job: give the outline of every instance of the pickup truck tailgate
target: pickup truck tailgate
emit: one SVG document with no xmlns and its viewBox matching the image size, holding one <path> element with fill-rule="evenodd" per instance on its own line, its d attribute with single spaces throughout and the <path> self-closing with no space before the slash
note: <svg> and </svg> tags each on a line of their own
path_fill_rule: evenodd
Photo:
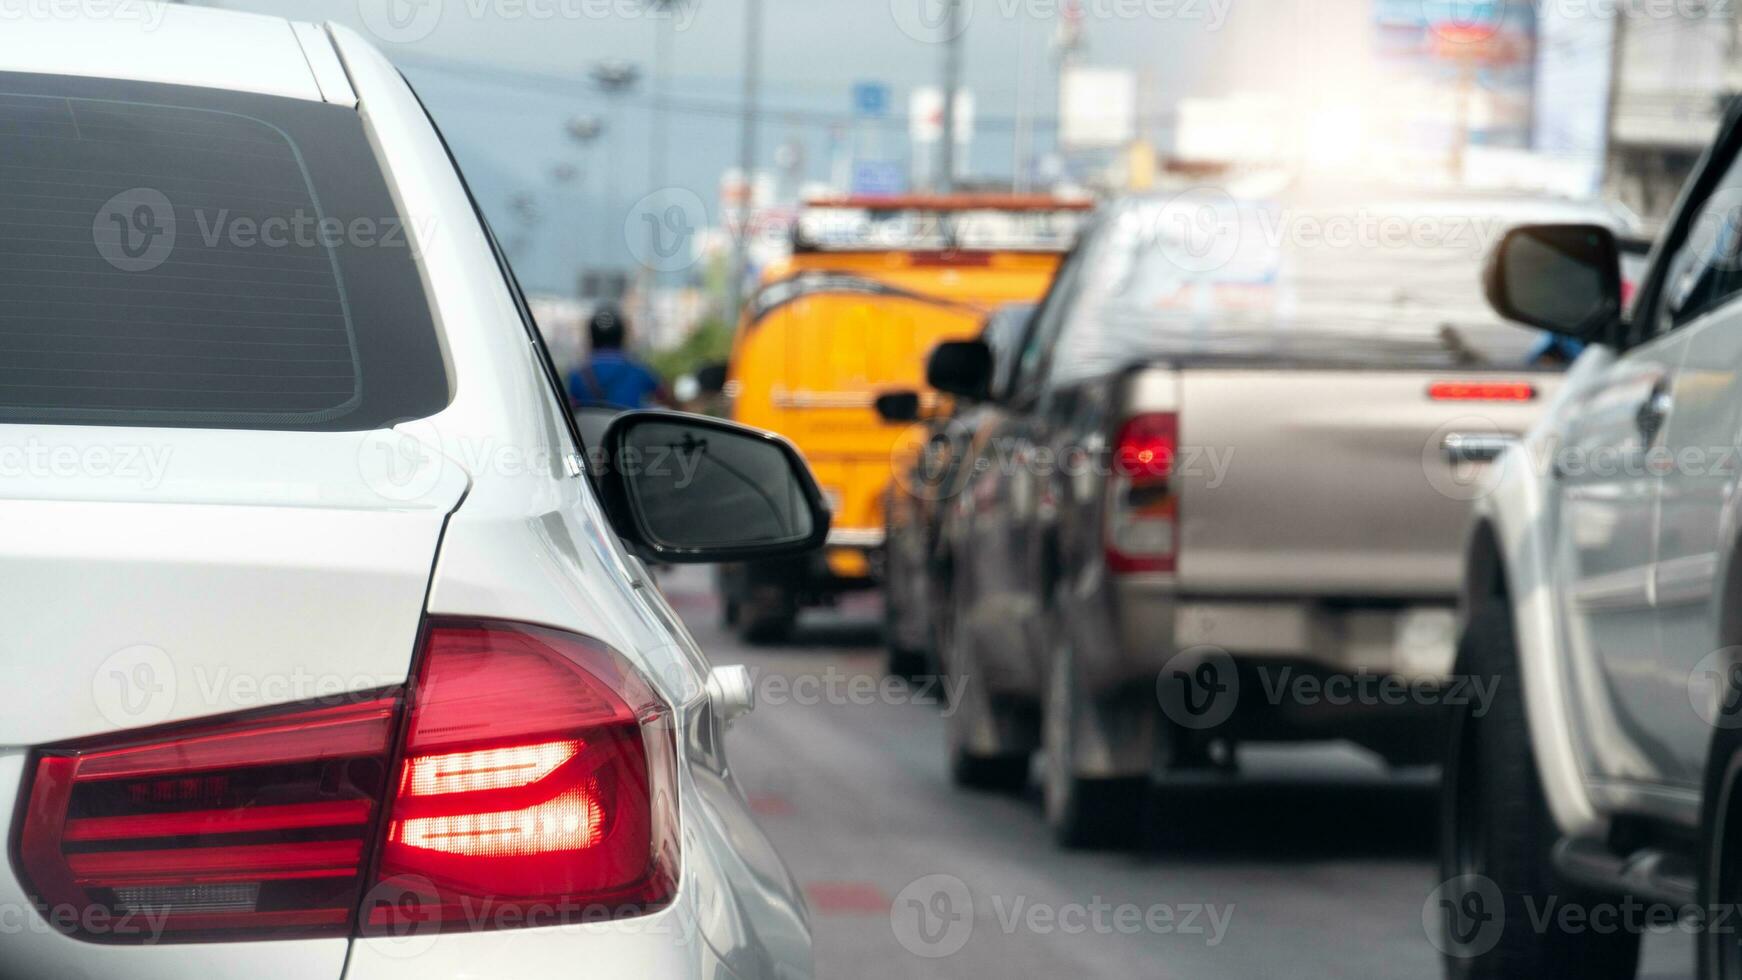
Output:
<svg viewBox="0 0 1742 980">
<path fill-rule="evenodd" d="M 1450 463 L 1441 447 L 1451 434 L 1523 434 L 1559 380 L 1557 374 L 1438 371 L 1186 367 L 1178 377 L 1181 455 L 1181 535 L 1178 570 L 1182 592 L 1276 596 L 1432 597 L 1456 594 L 1469 502 L 1484 491 L 1483 464 Z M 1520 384 L 1535 389 L 1531 400 L 1508 400 L 1472 386 Z"/>
</svg>

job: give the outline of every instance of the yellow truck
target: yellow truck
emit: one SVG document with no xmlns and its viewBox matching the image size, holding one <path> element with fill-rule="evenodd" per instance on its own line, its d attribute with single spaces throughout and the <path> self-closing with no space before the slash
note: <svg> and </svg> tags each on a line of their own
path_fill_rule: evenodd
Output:
<svg viewBox="0 0 1742 980">
<path fill-rule="evenodd" d="M 1010 194 L 823 199 L 809 203 L 797 219 L 792 257 L 769 268 L 745 309 L 733 345 L 726 389 L 735 420 L 784 434 L 809 460 L 834 512 L 828 548 L 807 558 L 727 567 L 720 571 L 725 619 L 749 642 L 774 642 L 786 637 L 803 607 L 831 603 L 840 593 L 876 585 L 885 530 L 881 503 L 901 452 L 904 427 L 886 422 L 873 410 L 876 397 L 885 391 L 922 390 L 925 358 L 938 342 L 976 337 L 988 313 L 1011 303 L 1034 303 L 1044 292 L 1092 206 L 1087 202 Z"/>
</svg>

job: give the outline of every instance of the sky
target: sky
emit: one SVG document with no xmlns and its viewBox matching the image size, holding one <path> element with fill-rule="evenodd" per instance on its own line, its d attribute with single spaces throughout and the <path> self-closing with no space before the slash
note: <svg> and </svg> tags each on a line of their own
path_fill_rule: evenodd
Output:
<svg viewBox="0 0 1742 980">
<path fill-rule="evenodd" d="M 633 203 L 662 186 L 650 155 L 652 109 L 649 93 L 660 21 L 648 16 L 639 0 L 205 0 L 205 5 L 343 23 L 365 32 L 404 70 L 433 112 L 502 238 L 517 245 L 516 266 L 529 289 L 572 292 L 574 269 L 582 262 L 626 266 L 632 260 L 622 224 Z M 847 140 L 865 157 L 878 155 L 906 162 L 907 146 L 903 120 L 854 124 L 851 93 L 856 82 L 889 85 L 893 112 L 904 115 L 912 88 L 939 84 L 943 54 L 935 13 L 939 0 L 763 0 L 763 78 L 758 159 L 766 167 L 780 149 L 811 180 L 828 177 L 835 139 Z M 1140 71 L 1140 111 L 1156 137 L 1165 140 L 1168 110 L 1179 95 L 1227 84 L 1216 60 L 1232 31 L 1272 20 L 1279 0 L 1086 0 L 1081 62 Z M 663 186 L 690 189 L 714 211 L 720 176 L 737 162 L 747 0 L 689 0 L 670 18 L 673 110 Z M 1061 0 L 964 0 L 963 80 L 976 97 L 977 134 L 970 159 L 975 175 L 1008 178 L 1015 170 L 1015 122 L 1021 105 L 1048 121 L 1056 116 L 1051 50 Z M 644 80 L 615 106 L 586 77 L 591 66 L 612 59 L 636 64 Z M 609 132 L 584 152 L 565 135 L 564 122 L 577 115 L 600 118 Z M 509 202 L 530 196 L 537 217 L 528 223 Z M 552 175 L 563 163 L 586 173 L 561 184 Z M 1042 152 L 1051 148 L 1051 127 L 1043 122 L 1036 138 Z"/>
</svg>

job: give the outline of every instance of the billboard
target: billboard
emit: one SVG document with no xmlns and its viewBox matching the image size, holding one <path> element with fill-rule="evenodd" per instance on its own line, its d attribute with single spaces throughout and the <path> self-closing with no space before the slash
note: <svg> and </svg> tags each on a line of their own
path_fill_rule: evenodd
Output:
<svg viewBox="0 0 1742 980">
<path fill-rule="evenodd" d="M 1538 27 L 1535 7 L 1527 0 L 1372 0 L 1378 69 L 1386 91 L 1410 111 L 1396 121 L 1405 140 L 1421 152 L 1450 151 L 1456 145 L 1527 148 L 1532 145 Z"/>
</svg>

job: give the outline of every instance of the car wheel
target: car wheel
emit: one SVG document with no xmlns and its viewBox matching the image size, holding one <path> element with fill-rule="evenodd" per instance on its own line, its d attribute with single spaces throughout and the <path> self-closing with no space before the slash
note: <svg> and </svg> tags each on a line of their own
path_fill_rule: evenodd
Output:
<svg viewBox="0 0 1742 980">
<path fill-rule="evenodd" d="M 916 679 L 931 673 L 931 658 L 928 651 L 903 644 L 899 639 L 897 621 L 903 612 L 892 598 L 890 591 L 886 588 L 884 603 L 884 634 L 887 651 L 887 672 L 890 676 L 906 679 Z"/>
<path fill-rule="evenodd" d="M 1619 980 L 1636 976 L 1640 944 L 1640 933 L 1626 929 L 1566 929 L 1536 926 L 1544 908 L 1616 902 L 1564 882 L 1553 870 L 1550 853 L 1559 836 L 1549 813 L 1532 752 L 1509 609 L 1491 602 L 1475 610 L 1460 642 L 1457 673 L 1492 685 L 1494 699 L 1485 712 L 1470 704 L 1456 706 L 1451 725 L 1441 807 L 1441 885 L 1433 897 L 1441 933 L 1435 937 L 1449 978 L 1579 977 L 1591 980 Z"/>
<path fill-rule="evenodd" d="M 772 645 L 788 642 L 795 626 L 799 610 L 795 599 L 779 586 L 755 586 L 749 597 L 740 605 L 736 613 L 736 623 L 741 641 L 753 645 Z"/>
<path fill-rule="evenodd" d="M 1062 640 L 1053 654 L 1042 725 L 1044 768 L 1044 803 L 1046 818 L 1059 845 L 1075 849 L 1130 847 L 1139 841 L 1153 790 L 1147 777 L 1099 779 L 1078 776 L 1073 766 L 1083 717 L 1070 642 Z"/>
<path fill-rule="evenodd" d="M 975 665 L 957 627 L 959 619 L 956 596 L 960 593 L 952 588 L 949 607 L 937 617 L 936 633 L 943 656 L 942 669 L 949 681 L 943 688 L 961 692 L 946 720 L 947 753 L 949 773 L 953 785 L 965 789 L 1008 794 L 1020 793 L 1027 786 L 1030 766 L 1030 753 L 981 753 L 970 748 L 973 726 L 990 725 L 995 729 L 994 708 L 983 685 L 974 681 Z"/>
<path fill-rule="evenodd" d="M 1742 842 L 1737 839 L 1742 827 L 1742 747 L 1742 730 L 1721 727 L 1713 740 L 1703 801 L 1700 873 L 1700 908 L 1729 918 L 1711 921 L 1698 932 L 1698 976 L 1703 980 L 1742 980 L 1742 924 L 1733 919 L 1742 908 Z"/>
</svg>

